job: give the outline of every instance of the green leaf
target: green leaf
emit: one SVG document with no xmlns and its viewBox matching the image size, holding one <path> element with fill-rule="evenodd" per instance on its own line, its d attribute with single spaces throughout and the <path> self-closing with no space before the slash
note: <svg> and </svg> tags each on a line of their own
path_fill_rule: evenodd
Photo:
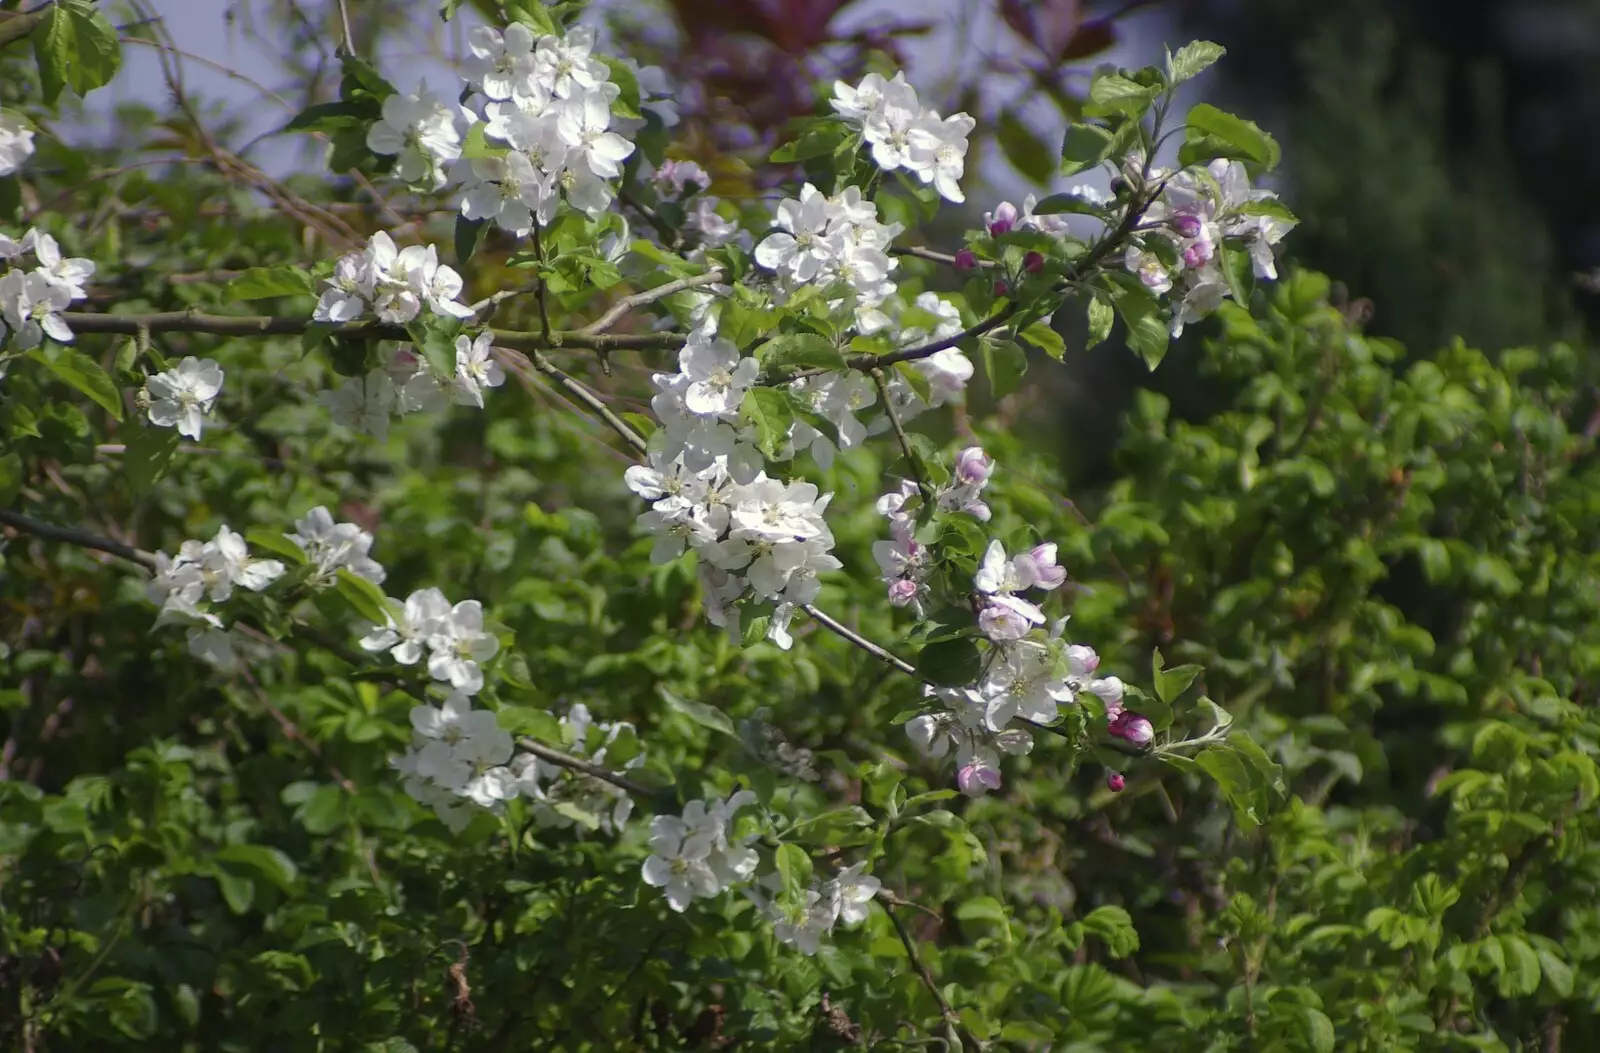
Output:
<svg viewBox="0 0 1600 1053">
<path fill-rule="evenodd" d="M 1009 919 L 1005 906 L 992 896 L 978 896 L 963 901 L 956 906 L 954 913 L 957 920 L 965 922 L 986 922 L 1009 930 Z"/>
<path fill-rule="evenodd" d="M 980 341 L 986 372 L 994 398 L 1000 399 L 1018 389 L 1027 369 L 1027 354 L 1016 341 L 985 336 Z"/>
<path fill-rule="evenodd" d="M 1143 359 L 1149 369 L 1154 370 L 1164 358 L 1170 338 L 1167 322 L 1158 302 L 1142 289 L 1136 291 L 1126 286 L 1118 285 L 1113 293 L 1115 307 L 1126 325 L 1128 346 Z"/>
<path fill-rule="evenodd" d="M 305 553 L 283 533 L 267 529 L 253 529 L 245 533 L 245 539 L 249 545 L 266 551 L 285 560 L 292 566 L 305 565 L 308 561 Z"/>
<path fill-rule="evenodd" d="M 443 317 L 430 312 L 420 315 L 406 327 L 412 338 L 415 346 L 423 355 L 435 377 L 452 378 L 456 373 L 456 338 L 460 335 L 462 327 L 460 320 Z"/>
<path fill-rule="evenodd" d="M 1110 302 L 1103 294 L 1096 292 L 1092 297 L 1087 309 L 1088 332 L 1086 343 L 1086 350 L 1094 348 L 1105 341 L 1109 336 L 1113 327 L 1115 316 L 1115 311 Z"/>
<path fill-rule="evenodd" d="M 22 203 L 21 186 L 20 180 L 14 175 L 0 177 L 0 220 L 11 220 L 15 218 L 20 209 Z"/>
<path fill-rule="evenodd" d="M 1062 145 L 1060 170 L 1063 175 L 1071 175 L 1104 161 L 1112 149 L 1113 135 L 1109 130 L 1098 125 L 1082 124 L 1072 124 L 1067 128 Z M 1063 197 L 1072 195 L 1053 195 L 1053 197 Z"/>
<path fill-rule="evenodd" d="M 767 459 L 776 459 L 781 448 L 785 445 L 794 418 L 787 393 L 771 387 L 754 387 L 747 392 L 741 406 L 741 415 L 753 424 L 756 430 L 757 446 Z"/>
<path fill-rule="evenodd" d="M 775 854 L 775 867 L 783 882 L 783 895 L 793 903 L 803 903 L 809 886 L 813 867 L 812 861 L 808 853 L 798 845 L 791 843 L 779 844 Z"/>
<path fill-rule="evenodd" d="M 98 9 L 84 0 L 61 0 L 50 9 L 49 17 L 33 31 L 32 39 L 45 102 L 53 107 L 66 87 L 81 97 L 107 83 L 116 75 L 121 63 L 121 51 L 116 30 Z"/>
<path fill-rule="evenodd" d="M 1031 324 L 1019 334 L 1021 339 L 1043 351 L 1057 361 L 1063 361 L 1065 352 L 1065 342 L 1052 326 L 1048 318 Z"/>
<path fill-rule="evenodd" d="M 470 220 L 458 213 L 454 229 L 454 246 L 457 269 L 462 268 L 470 261 L 480 243 L 487 226 L 487 220 Z"/>
<path fill-rule="evenodd" d="M 1520 936 L 1506 935 L 1499 937 L 1499 943 L 1504 955 L 1505 965 L 1499 976 L 1498 990 L 1502 997 L 1523 997 L 1531 994 L 1538 989 L 1541 973 L 1539 957 L 1529 943 Z"/>
<path fill-rule="evenodd" d="M 120 422 L 123 418 L 123 408 L 119 390 L 113 381 L 95 361 L 73 347 L 51 347 L 30 350 L 29 357 L 45 365 L 58 378 L 86 395 Z"/>
<path fill-rule="evenodd" d="M 1036 183 L 1048 182 L 1056 167 L 1056 159 L 1052 156 L 1050 148 L 1010 110 L 1001 111 L 997 131 L 998 141 L 1007 159 L 1026 177 Z"/>
<path fill-rule="evenodd" d="M 1162 653 L 1158 649 L 1153 652 L 1152 659 L 1153 683 L 1158 697 L 1163 701 L 1170 704 L 1187 690 L 1199 673 L 1203 671 L 1203 667 L 1191 664 L 1165 669 Z"/>
<path fill-rule="evenodd" d="M 981 657 L 974 641 L 969 637 L 957 637 L 926 644 L 918 655 L 916 665 L 918 674 L 932 683 L 942 686 L 965 686 L 975 682 L 981 670 Z"/>
<path fill-rule="evenodd" d="M 379 587 L 366 579 L 353 574 L 349 570 L 341 568 L 337 573 L 336 591 L 348 602 L 358 615 L 377 625 L 387 624 L 388 616 L 387 598 Z"/>
<path fill-rule="evenodd" d="M 685 698 L 659 684 L 655 687 L 658 694 L 670 708 L 688 717 L 697 724 L 733 737 L 737 737 L 737 732 L 730 718 L 720 710 L 707 704 Z"/>
<path fill-rule="evenodd" d="M 1098 76 L 1091 86 L 1088 103 L 1082 109 L 1087 116 L 1102 117 L 1118 115 L 1136 119 L 1141 117 L 1154 99 L 1155 89 L 1140 84 L 1119 74 L 1111 73 Z"/>
<path fill-rule="evenodd" d="M 1574 975 L 1572 967 L 1551 948 L 1541 945 L 1536 950 L 1537 959 L 1545 982 L 1553 993 L 1563 999 L 1571 996 L 1574 988 Z"/>
<path fill-rule="evenodd" d="M 1069 192 L 1063 192 L 1047 196 L 1036 204 L 1033 210 L 1034 215 L 1069 214 L 1082 214 L 1099 215 L 1105 211 L 1105 206 L 1090 201 L 1081 195 Z"/>
<path fill-rule="evenodd" d="M 315 787 L 301 803 L 298 810 L 299 821 L 308 833 L 319 835 L 330 833 L 344 823 L 347 815 L 347 796 L 339 787 L 332 785 L 321 785 Z"/>
<path fill-rule="evenodd" d="M 1225 744 L 1208 747 L 1195 758 L 1195 762 L 1214 779 L 1233 808 L 1240 828 L 1248 831 L 1261 823 L 1265 817 L 1265 807 L 1261 795 L 1258 778 L 1235 750 Z"/>
<path fill-rule="evenodd" d="M 607 56 L 602 58 L 610 71 L 610 81 L 620 89 L 620 93 L 611 103 L 611 108 L 614 115 L 627 119 L 640 119 L 641 94 L 634 71 L 628 64 L 617 58 Z"/>
<path fill-rule="evenodd" d="M 175 429 L 150 427 L 141 427 L 127 444 L 122 461 L 123 472 L 136 496 L 147 493 L 165 473 L 182 439 Z"/>
<path fill-rule="evenodd" d="M 8 452 L 0 456 L 0 506 L 10 506 L 15 500 L 24 481 L 22 460 L 16 452 Z"/>
<path fill-rule="evenodd" d="M 1303 1026 L 1303 1031 L 1307 1044 L 1314 1053 L 1332 1053 L 1336 1043 L 1336 1033 L 1331 1021 L 1321 1010 L 1308 1006 L 1301 1006 L 1300 1015 Z"/>
<path fill-rule="evenodd" d="M 250 268 L 231 280 L 224 289 L 224 295 L 233 299 L 248 301 L 280 297 L 312 294 L 314 286 L 312 277 L 307 270 L 293 265 L 277 265 L 269 267 Z"/>
<path fill-rule="evenodd" d="M 851 129 L 841 121 L 833 118 L 824 118 L 805 125 L 797 138 L 777 148 L 768 159 L 774 163 L 786 164 L 834 154 L 842 145 L 853 138 Z"/>
<path fill-rule="evenodd" d="M 217 850 L 213 855 L 214 860 L 244 867 L 254 871 L 286 893 L 295 891 L 298 873 L 295 864 L 287 855 L 277 848 L 259 845 L 228 845 Z"/>
<path fill-rule="evenodd" d="M 766 372 L 804 368 L 845 369 L 847 364 L 843 354 L 828 340 L 820 335 L 808 333 L 791 333 L 778 336 L 759 347 L 757 356 Z"/>
<path fill-rule="evenodd" d="M 1079 922 L 1086 933 L 1097 936 L 1104 941 L 1111 956 L 1118 959 L 1127 957 L 1140 947 L 1140 938 L 1129 913 L 1122 906 L 1106 905 L 1095 908 Z"/>
<path fill-rule="evenodd" d="M 341 99 L 348 101 L 364 101 L 380 103 L 389 96 L 397 93 L 395 86 L 385 79 L 369 61 L 352 54 L 341 54 L 340 58 L 342 75 L 340 91 Z"/>
<path fill-rule="evenodd" d="M 1205 70 L 1226 54 L 1226 48 L 1208 41 L 1193 41 L 1168 58 L 1167 73 L 1169 83 L 1173 85 L 1180 84 L 1192 78 Z"/>
<path fill-rule="evenodd" d="M 250 910 L 254 899 L 254 884 L 250 879 L 217 866 L 212 876 L 216 880 L 223 899 L 234 914 L 244 914 Z"/>
<path fill-rule="evenodd" d="M 1231 295 L 1236 302 L 1248 308 L 1254 288 L 1254 264 L 1248 252 L 1237 246 L 1230 246 L 1225 243 L 1221 248 L 1221 267 Z"/>
<path fill-rule="evenodd" d="M 1187 116 L 1190 141 L 1202 136 L 1210 136 L 1237 149 L 1246 157 L 1269 169 L 1275 167 L 1280 157 L 1280 150 L 1276 140 L 1253 123 L 1209 104 L 1202 103 L 1191 108 Z"/>
<path fill-rule="evenodd" d="M 283 132 L 330 132 L 351 128 L 361 128 L 364 136 L 366 126 L 381 116 L 381 110 L 369 100 L 356 101 L 340 101 L 314 104 L 301 111 L 283 128 Z"/>
</svg>

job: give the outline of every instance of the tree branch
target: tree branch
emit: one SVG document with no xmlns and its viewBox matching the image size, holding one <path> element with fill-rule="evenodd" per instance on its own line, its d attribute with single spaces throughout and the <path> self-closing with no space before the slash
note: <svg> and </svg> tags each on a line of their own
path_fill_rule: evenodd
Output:
<svg viewBox="0 0 1600 1053">
<path fill-rule="evenodd" d="M 858 647 L 879 660 L 904 673 L 922 679 L 914 666 L 844 625 L 814 605 L 806 604 L 801 607 L 812 619 L 825 628 Z"/>
<path fill-rule="evenodd" d="M 9 510 L 0 510 L 0 523 L 40 538 L 103 552 L 154 570 L 156 562 L 153 554 L 117 541 L 74 528 L 55 526 Z"/>
<path fill-rule="evenodd" d="M 875 367 L 869 370 L 896 438 L 901 448 L 918 491 L 928 499 L 934 497 L 932 489 L 924 479 L 898 411 L 895 408 L 882 368 Z"/>
<path fill-rule="evenodd" d="M 557 367 L 538 351 L 531 351 L 525 356 L 517 352 L 514 357 L 506 352 L 510 349 L 498 347 L 494 350 L 502 352 L 501 356 L 514 370 L 526 376 L 528 366 L 551 378 L 573 399 L 593 411 L 631 447 L 641 455 L 649 449 L 646 440 L 610 410 L 595 392 Z"/>
<path fill-rule="evenodd" d="M 549 763 L 604 781 L 633 795 L 649 800 L 658 796 L 657 792 L 620 774 L 546 746 L 532 739 L 523 738 L 517 740 L 518 747 Z"/>
<path fill-rule="evenodd" d="M 941 990 L 936 980 L 918 952 L 915 940 L 893 909 L 885 907 L 885 911 L 905 949 L 912 966 L 934 999 L 947 1026 L 955 1031 L 960 1040 L 963 1050 L 981 1050 L 980 1043 L 961 1022 Z"/>
<path fill-rule="evenodd" d="M 658 301 L 675 293 L 724 280 L 724 273 L 719 269 L 714 269 L 706 273 L 680 279 L 625 297 L 618 301 L 597 320 L 577 332 L 586 335 L 592 335 L 602 333 L 624 317 L 631 310 Z"/>
<path fill-rule="evenodd" d="M 303 335 L 314 323 L 309 317 L 214 315 L 184 311 L 134 315 L 117 315 L 82 312 L 62 312 L 61 317 L 76 333 L 129 335 L 183 332 L 227 336 Z M 497 344 L 519 350 L 568 348 L 601 351 L 623 350 L 678 349 L 686 342 L 683 334 L 669 333 L 623 335 L 589 334 L 579 331 L 555 331 L 548 334 L 508 330 L 492 330 Z M 356 340 L 395 340 L 409 342 L 413 339 L 403 326 L 374 322 L 351 322 L 332 328 L 332 334 Z"/>
</svg>

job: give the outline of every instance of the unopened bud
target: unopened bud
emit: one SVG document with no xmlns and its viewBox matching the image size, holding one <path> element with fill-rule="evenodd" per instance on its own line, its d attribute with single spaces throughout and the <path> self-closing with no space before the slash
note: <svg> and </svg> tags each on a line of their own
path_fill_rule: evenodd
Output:
<svg viewBox="0 0 1600 1053">
<path fill-rule="evenodd" d="M 1125 778 L 1123 774 L 1113 770 L 1106 770 L 1106 783 L 1108 788 L 1115 793 L 1121 793 L 1125 787 Z"/>
<path fill-rule="evenodd" d="M 1130 711 L 1125 711 L 1108 725 L 1108 733 L 1121 738 L 1133 745 L 1140 747 L 1148 746 L 1153 739 L 1154 733 L 1153 724 L 1146 718 Z"/>
<path fill-rule="evenodd" d="M 993 285 L 993 291 L 996 296 L 1005 296 L 1009 294 L 1010 290 L 1009 284 L 1003 280 L 996 280 Z"/>
<path fill-rule="evenodd" d="M 988 231 L 991 236 L 996 237 L 1002 236 L 1010 232 L 1013 228 L 1013 223 L 1008 219 L 1002 218 L 996 218 L 989 226 Z"/>
<path fill-rule="evenodd" d="M 963 248 L 956 252 L 954 259 L 954 265 L 957 270 L 966 271 L 976 269 L 978 262 L 975 255 L 971 249 Z"/>
<path fill-rule="evenodd" d="M 1023 262 L 1024 269 L 1030 274 L 1038 274 L 1042 272 L 1045 264 L 1045 260 L 1042 254 L 1036 251 L 1029 251 L 1025 256 Z"/>
<path fill-rule="evenodd" d="M 1199 218 L 1189 214 L 1180 214 L 1173 219 L 1173 227 L 1180 236 L 1186 238 L 1194 238 L 1199 236 L 1203 229 L 1203 224 Z"/>
<path fill-rule="evenodd" d="M 913 580 L 902 578 L 891 583 L 887 591 L 890 604 L 897 607 L 907 606 L 915 599 L 919 590 L 918 584 Z"/>
</svg>

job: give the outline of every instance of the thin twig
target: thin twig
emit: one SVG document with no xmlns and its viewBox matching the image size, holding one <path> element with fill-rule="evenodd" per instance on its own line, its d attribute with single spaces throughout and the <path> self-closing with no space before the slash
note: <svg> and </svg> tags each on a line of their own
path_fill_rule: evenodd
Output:
<svg viewBox="0 0 1600 1053">
<path fill-rule="evenodd" d="M 346 0 L 338 0 L 338 7 L 342 25 L 344 50 L 349 55 L 353 56 L 357 54 L 354 42 L 350 17 Z"/>
<path fill-rule="evenodd" d="M 806 604 L 801 607 L 812 619 L 825 628 L 858 647 L 880 660 L 906 674 L 920 678 L 917 669 L 909 663 L 852 630 L 818 608 L 814 605 Z"/>
<path fill-rule="evenodd" d="M 545 263 L 545 255 L 539 222 L 534 222 L 532 230 L 535 250 L 541 267 L 537 280 L 536 293 L 542 334 L 547 344 L 550 338 L 551 328 L 548 310 L 546 280 L 542 269 Z"/>
<path fill-rule="evenodd" d="M 893 909 L 885 907 L 885 911 L 905 949 L 914 969 L 934 999 L 944 1020 L 958 1034 L 964 1049 L 976 1050 L 981 1048 L 976 1039 L 962 1023 L 944 995 L 936 980 L 918 952 L 915 940 Z"/>
<path fill-rule="evenodd" d="M 584 334 L 596 334 L 604 332 L 634 309 L 656 302 L 678 292 L 704 285 L 717 283 L 725 278 L 721 269 L 714 269 L 704 274 L 679 279 L 651 289 L 627 296 L 618 301 L 604 314 L 593 323 L 577 331 Z"/>
<path fill-rule="evenodd" d="M 155 569 L 156 561 L 153 554 L 117 541 L 74 528 L 55 526 L 9 510 L 0 510 L 0 523 L 44 539 L 104 552 L 151 569 Z"/>
<path fill-rule="evenodd" d="M 531 739 L 524 738 L 516 741 L 520 748 L 547 762 L 606 782 L 638 797 L 652 799 L 658 796 L 657 792 L 616 772 L 569 755 Z"/>
<path fill-rule="evenodd" d="M 142 329 L 150 333 L 184 332 L 228 336 L 302 335 L 314 324 L 310 317 L 213 315 L 184 311 L 133 315 L 117 315 L 82 312 L 63 312 L 60 316 L 76 333 L 137 335 Z M 568 348 L 601 351 L 676 349 L 684 345 L 685 336 L 675 333 L 591 335 L 575 331 L 554 331 L 547 334 L 508 330 L 492 330 L 497 344 L 519 350 Z M 332 334 L 351 339 L 412 341 L 410 333 L 402 326 L 376 322 L 354 322 L 333 327 Z"/>
<path fill-rule="evenodd" d="M 516 353 L 506 354 L 513 349 L 496 347 L 502 359 L 519 372 L 524 372 L 523 362 L 554 380 L 568 395 L 588 408 L 596 414 L 636 451 L 642 454 L 648 451 L 648 445 L 645 439 L 607 407 L 602 399 L 592 390 L 557 367 L 538 351 L 530 351 L 526 356 Z"/>
<path fill-rule="evenodd" d="M 881 368 L 875 367 L 869 370 L 894 433 L 904 455 L 913 479 L 919 491 L 926 497 L 931 499 L 934 493 L 924 478 L 900 416 L 894 405 L 884 372 Z"/>
<path fill-rule="evenodd" d="M 951 254 L 939 252 L 928 248 L 911 246 L 913 247 L 897 247 L 890 250 L 891 255 L 910 257 L 938 263 L 961 269 L 957 264 L 957 257 Z M 994 261 L 974 259 L 974 266 L 978 269 L 995 269 L 1001 265 Z"/>
</svg>

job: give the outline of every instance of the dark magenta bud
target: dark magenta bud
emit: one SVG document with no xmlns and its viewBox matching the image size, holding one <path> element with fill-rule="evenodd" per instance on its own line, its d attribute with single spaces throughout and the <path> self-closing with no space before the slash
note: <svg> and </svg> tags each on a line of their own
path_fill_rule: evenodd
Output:
<svg viewBox="0 0 1600 1053">
<path fill-rule="evenodd" d="M 1125 787 L 1125 777 L 1120 773 L 1116 771 L 1108 769 L 1106 773 L 1106 783 L 1109 789 L 1115 793 L 1121 793 Z"/>
<path fill-rule="evenodd" d="M 967 248 L 962 248 L 955 254 L 954 265 L 957 270 L 966 271 L 976 269 L 978 261 L 972 250 Z"/>
<path fill-rule="evenodd" d="M 1024 256 L 1023 265 L 1024 269 L 1030 274 L 1038 274 L 1042 272 L 1045 264 L 1045 260 L 1042 254 L 1036 251 L 1030 251 Z"/>
</svg>

